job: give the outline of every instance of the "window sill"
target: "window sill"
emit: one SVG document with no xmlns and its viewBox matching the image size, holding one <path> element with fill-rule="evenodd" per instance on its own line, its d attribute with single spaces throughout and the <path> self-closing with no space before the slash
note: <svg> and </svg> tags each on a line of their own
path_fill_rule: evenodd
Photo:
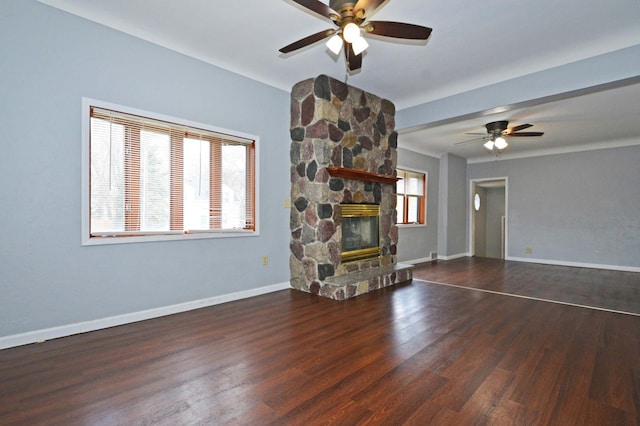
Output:
<svg viewBox="0 0 640 426">
<path fill-rule="evenodd" d="M 258 231 L 245 230 L 247 231 L 219 231 L 211 232 L 189 233 L 167 234 L 148 235 L 140 236 L 128 236 L 114 237 L 110 236 L 102 237 L 89 237 L 83 236 L 82 242 L 82 246 L 108 245 L 115 244 L 144 243 L 150 242 L 171 241 L 197 240 L 206 239 L 234 238 L 243 237 L 251 237 L 260 236 Z"/>
<path fill-rule="evenodd" d="M 417 223 L 415 224 L 397 224 L 398 228 L 402 229 L 403 228 L 414 228 L 425 227 L 426 229 L 427 225 L 425 224 L 421 224 Z"/>
</svg>

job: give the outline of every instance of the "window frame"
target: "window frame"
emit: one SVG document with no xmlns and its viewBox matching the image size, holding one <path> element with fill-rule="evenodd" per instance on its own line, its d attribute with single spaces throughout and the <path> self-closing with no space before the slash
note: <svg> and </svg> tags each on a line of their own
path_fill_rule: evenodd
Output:
<svg viewBox="0 0 640 426">
<path fill-rule="evenodd" d="M 260 142 L 258 136 L 179 118 L 164 115 L 94 99 L 82 97 L 82 135 L 81 186 L 82 190 L 81 209 L 81 246 L 167 241 L 245 237 L 260 236 L 260 231 L 260 189 L 259 175 L 260 155 Z M 122 236 L 117 233 L 112 237 L 96 237 L 91 235 L 91 206 L 90 195 L 91 189 L 90 178 L 91 166 L 90 137 L 91 107 L 112 110 L 154 120 L 158 120 L 230 136 L 254 141 L 254 149 L 253 170 L 247 172 L 252 174 L 253 181 L 254 229 L 241 230 L 237 229 L 209 229 L 186 233 L 182 231 L 140 232 L 140 235 L 128 234 Z"/>
<path fill-rule="evenodd" d="M 420 204 L 420 211 L 418 212 L 419 218 L 419 222 L 397 222 L 396 225 L 400 227 L 427 227 L 427 205 L 428 183 L 428 173 L 427 171 L 398 166 L 396 169 L 396 173 L 399 178 L 403 172 L 406 172 L 416 174 L 420 174 L 424 176 L 423 182 L 422 201 Z M 405 219 L 408 214 L 407 203 L 408 205 L 408 197 L 404 194 L 399 194 L 397 191 L 397 184 L 396 187 L 396 196 L 403 195 L 404 203 L 403 210 Z M 396 206 L 396 210 L 398 210 L 398 206 Z M 396 221 L 398 216 L 396 213 Z"/>
</svg>

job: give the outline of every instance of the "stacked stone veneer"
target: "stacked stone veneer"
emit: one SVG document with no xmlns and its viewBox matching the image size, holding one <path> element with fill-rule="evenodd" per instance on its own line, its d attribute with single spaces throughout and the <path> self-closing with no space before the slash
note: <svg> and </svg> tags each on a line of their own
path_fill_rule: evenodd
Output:
<svg viewBox="0 0 640 426">
<path fill-rule="evenodd" d="M 327 167 L 341 167 L 390 176 L 396 176 L 397 150 L 397 134 L 395 130 L 395 107 L 391 102 L 321 74 L 318 78 L 304 80 L 293 87 L 291 95 L 291 197 L 292 203 L 290 221 L 291 236 L 290 251 L 291 288 L 339 300 L 349 298 L 368 291 L 411 279 L 411 271 L 399 271 L 395 268 L 398 233 L 396 223 L 396 202 L 395 185 L 361 180 L 344 179 L 330 176 Z M 379 258 L 357 262 L 341 263 L 341 203 L 372 203 L 380 205 L 380 232 L 381 254 Z"/>
</svg>

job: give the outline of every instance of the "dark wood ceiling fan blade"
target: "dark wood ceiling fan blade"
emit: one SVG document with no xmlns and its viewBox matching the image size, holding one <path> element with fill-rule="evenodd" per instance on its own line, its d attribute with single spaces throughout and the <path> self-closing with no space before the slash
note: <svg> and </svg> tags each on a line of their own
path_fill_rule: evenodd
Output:
<svg viewBox="0 0 640 426">
<path fill-rule="evenodd" d="M 514 137 L 530 137 L 541 136 L 545 133 L 543 132 L 516 132 L 507 135 L 505 136 Z"/>
<path fill-rule="evenodd" d="M 326 4 L 321 2 L 318 0 L 292 0 L 296 3 L 312 11 L 321 16 L 331 19 L 335 15 L 339 16 L 339 13 L 335 11 L 330 7 Z"/>
<path fill-rule="evenodd" d="M 353 48 L 351 44 L 345 42 L 344 50 L 345 52 L 345 58 L 347 65 L 347 69 L 350 71 L 355 71 L 360 69 L 362 65 L 362 54 L 358 55 L 355 55 Z"/>
<path fill-rule="evenodd" d="M 364 24 L 365 32 L 381 36 L 405 39 L 424 40 L 428 39 L 432 31 L 431 28 L 421 26 L 412 24 L 387 21 L 370 21 Z"/>
<path fill-rule="evenodd" d="M 526 123 L 528 124 L 523 124 L 512 127 L 506 130 L 505 131 L 504 133 L 508 135 L 518 131 L 526 129 L 531 127 L 534 125 Z"/>
<path fill-rule="evenodd" d="M 282 53 L 289 53 L 296 50 L 315 43 L 336 33 L 336 30 L 332 29 L 324 30 L 306 37 L 288 45 L 278 50 Z"/>
<path fill-rule="evenodd" d="M 386 0 L 359 0 L 354 7 L 354 11 L 356 12 L 356 16 L 358 15 L 358 11 L 362 9 L 364 12 L 363 17 L 367 18 L 371 17 L 375 12 Z"/>
</svg>

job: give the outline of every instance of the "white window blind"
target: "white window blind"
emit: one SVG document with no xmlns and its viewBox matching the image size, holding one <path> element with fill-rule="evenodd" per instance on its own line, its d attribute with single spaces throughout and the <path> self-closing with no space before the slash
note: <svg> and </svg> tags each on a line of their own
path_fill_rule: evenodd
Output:
<svg viewBox="0 0 640 426">
<path fill-rule="evenodd" d="M 92 106 L 90 110 L 90 234 L 92 238 L 245 230 L 255 230 L 255 140 L 218 133 L 179 124 Z"/>
</svg>

